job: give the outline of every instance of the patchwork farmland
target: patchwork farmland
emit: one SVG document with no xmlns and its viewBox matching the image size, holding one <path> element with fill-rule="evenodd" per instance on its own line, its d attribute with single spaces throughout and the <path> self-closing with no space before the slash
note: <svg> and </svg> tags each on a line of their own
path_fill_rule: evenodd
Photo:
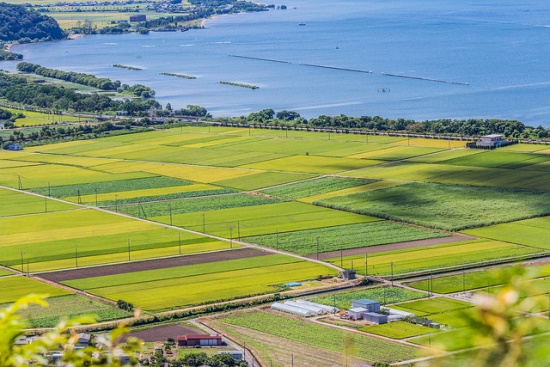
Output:
<svg viewBox="0 0 550 367">
<path fill-rule="evenodd" d="M 117 301 L 127 302 L 153 316 L 171 315 L 191 309 L 250 302 L 267 297 L 290 297 L 301 293 L 335 289 L 354 283 L 337 276 L 343 270 L 353 270 L 358 274 L 386 284 L 402 278 L 419 292 L 404 288 L 367 288 L 353 297 L 373 298 L 427 315 L 442 323 L 467 328 L 457 315 L 463 309 L 471 311 L 471 303 L 439 297 L 424 300 L 428 295 L 475 291 L 486 286 L 486 273 L 468 272 L 463 282 L 460 271 L 547 257 L 550 246 L 550 205 L 550 150 L 520 144 L 493 151 L 465 150 L 465 142 L 418 138 L 221 127 L 178 128 L 26 148 L 19 152 L 0 152 L 0 303 L 6 304 L 29 292 L 48 293 L 55 308 L 96 312 L 101 322 L 129 316 L 128 312 L 115 308 Z M 310 354 L 296 365 L 332 365 L 342 360 L 400 362 L 415 359 L 419 349 L 429 348 L 431 338 L 423 327 L 404 323 L 390 326 L 352 328 L 353 332 L 341 331 L 337 319 L 320 326 L 263 309 L 212 318 L 208 324 L 251 344 L 262 360 L 281 367 L 291 351 L 288 346 L 313 335 L 330 335 L 332 346 L 316 337 L 302 346 Z M 52 326 L 59 314 L 33 310 L 31 325 L 38 327 Z M 300 334 L 282 334 L 277 330 L 282 325 L 300 328 Z M 391 350 L 391 358 L 373 353 L 372 345 Z M 343 351 L 342 338 L 353 340 L 355 351 Z M 281 350 L 271 350 L 265 343 L 273 338 L 281 342 Z M 459 272 L 440 279 L 430 274 Z M 341 298 L 338 307 L 347 307 L 351 299 Z M 546 289 L 545 281 L 535 278 L 536 285 Z M 336 298 L 329 296 L 320 303 L 330 304 Z M 449 332 L 437 333 L 437 338 L 449 338 Z M 489 284 L 496 291 L 500 283 Z M 84 299 L 93 302 L 86 309 Z M 398 340 L 382 342 L 381 337 Z"/>
</svg>

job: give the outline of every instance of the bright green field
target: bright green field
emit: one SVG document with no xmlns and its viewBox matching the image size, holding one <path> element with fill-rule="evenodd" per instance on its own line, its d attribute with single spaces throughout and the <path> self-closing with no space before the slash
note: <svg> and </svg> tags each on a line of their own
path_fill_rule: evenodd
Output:
<svg viewBox="0 0 550 367">
<path fill-rule="evenodd" d="M 116 193 L 135 190 L 156 189 L 175 186 L 179 187 L 192 184 L 191 182 L 173 178 L 159 176 L 155 177 L 138 178 L 134 179 L 109 181 L 90 183 L 83 183 L 72 185 L 55 186 L 35 188 L 30 191 L 59 198 L 64 197 L 73 197 L 79 195 L 83 196 L 95 194 Z"/>
<path fill-rule="evenodd" d="M 308 155 L 298 155 L 264 162 L 242 166 L 242 168 L 247 168 L 265 170 L 271 170 L 287 172 L 317 173 L 322 174 L 327 174 L 348 171 L 379 164 L 382 161 L 352 159 L 350 158 L 342 158 L 324 157 Z"/>
<path fill-rule="evenodd" d="M 98 277 L 64 282 L 64 284 L 113 300 L 122 299 L 146 310 L 154 310 L 180 307 L 226 299 L 238 298 L 257 294 L 272 293 L 281 289 L 275 286 L 291 281 L 301 281 L 314 279 L 321 275 L 335 275 L 336 271 L 321 265 L 303 261 L 283 255 L 270 255 L 259 257 L 216 262 L 214 266 L 210 263 L 108 276 Z"/>
<path fill-rule="evenodd" d="M 215 210 L 244 207 L 278 203 L 283 201 L 276 198 L 267 198 L 259 196 L 255 196 L 246 194 L 233 194 L 229 195 L 222 195 L 210 197 L 195 198 L 191 198 L 183 200 L 172 200 L 168 202 L 160 202 L 144 203 L 140 205 L 128 205 L 120 207 L 118 211 L 139 217 L 152 217 L 169 215 L 171 210 L 172 215 L 196 212 L 206 212 L 211 210 Z"/>
<path fill-rule="evenodd" d="M 0 303 L 11 303 L 29 294 L 47 294 L 51 297 L 63 296 L 71 294 L 70 292 L 33 279 L 22 276 L 16 276 L 14 277 L 4 277 L 0 278 Z"/>
<path fill-rule="evenodd" d="M 550 194 L 542 192 L 489 188 L 437 184 L 431 183 L 411 183 L 404 185 L 396 186 L 377 190 L 320 200 L 317 204 L 337 209 L 350 211 L 362 214 L 382 217 L 387 219 L 400 221 L 448 230 L 458 230 L 471 227 L 477 227 L 550 214 Z"/>
<path fill-rule="evenodd" d="M 262 191 L 262 193 L 275 196 L 291 199 L 297 199 L 317 194 L 321 194 L 325 193 L 368 184 L 372 182 L 371 180 L 357 179 L 334 177 L 324 177 L 317 179 L 283 186 Z"/>
<path fill-rule="evenodd" d="M 290 202 L 279 203 L 209 211 L 204 213 L 199 212 L 173 215 L 172 220 L 174 225 L 202 232 L 203 228 L 203 214 L 206 233 L 221 236 L 228 238 L 232 235 L 234 239 L 239 236 L 239 231 L 241 237 L 274 233 L 278 231 L 283 232 L 314 228 L 321 228 L 345 224 L 369 222 L 374 220 L 373 218 L 351 213 L 347 213 L 300 203 Z M 169 223 L 170 217 L 166 216 L 152 217 L 148 219 L 164 223 Z"/>
<path fill-rule="evenodd" d="M 112 174 L 70 166 L 51 164 L 37 165 L 24 167 L 10 168 L 3 169 L 0 178 L 0 185 L 8 186 L 14 188 L 18 188 L 20 182 L 23 189 L 27 189 L 45 187 L 51 186 L 83 184 L 85 183 L 111 181 L 148 177 L 153 175 L 141 172 L 130 173 Z"/>
<path fill-rule="evenodd" d="M 492 269 L 470 272 L 466 272 L 462 274 L 442 277 L 432 277 L 431 286 L 433 292 L 446 294 L 490 287 L 501 284 L 503 282 L 498 280 L 503 268 L 495 268 L 497 269 Z M 409 285 L 414 288 L 426 291 L 428 291 L 430 284 L 429 278 L 421 281 L 410 283 Z M 537 276 L 550 276 L 550 268 L 538 267 Z"/>
<path fill-rule="evenodd" d="M 330 306 L 336 305 L 340 310 L 346 310 L 352 307 L 352 301 L 365 298 L 378 301 L 384 305 L 413 300 L 416 299 L 426 297 L 425 293 L 413 291 L 406 289 L 395 287 L 381 287 L 377 288 L 368 288 L 359 290 L 355 290 L 347 292 L 340 292 L 329 295 L 319 296 L 311 298 L 311 301 Z"/>
<path fill-rule="evenodd" d="M 384 221 L 371 220 L 370 222 L 314 229 L 252 237 L 247 238 L 247 241 L 269 247 L 305 255 L 323 252 L 336 251 L 342 249 L 358 248 L 393 243 L 449 236 L 446 233 Z M 317 240 L 320 245 L 317 247 Z"/>
<path fill-rule="evenodd" d="M 10 271 L 0 268 L 0 277 L 5 276 L 12 275 L 15 274 Z"/>
<path fill-rule="evenodd" d="M 213 241 L 208 238 L 172 229 L 162 228 L 156 225 L 92 210 L 74 210 L 67 212 L 61 212 L 4 218 L 0 218 L 0 232 L 4 234 L 0 245 L 2 256 L 0 260 L 3 265 L 19 268 L 22 251 L 25 263 L 29 262 L 29 271 L 36 271 L 75 266 L 77 254 L 82 267 L 89 256 L 109 255 L 100 259 L 103 263 L 127 260 L 128 242 L 130 240 L 131 252 L 178 247 L 181 243 L 182 253 L 209 251 L 228 247 L 223 243 L 203 249 L 201 244 Z M 151 251 L 149 257 L 164 256 Z M 120 253 L 121 257 L 113 256 Z"/>
<path fill-rule="evenodd" d="M 224 180 L 214 182 L 214 184 L 241 190 L 255 190 L 263 188 L 307 179 L 314 177 L 314 174 L 293 173 L 271 172 L 262 172 L 247 176 L 246 179 L 239 178 Z"/>
<path fill-rule="evenodd" d="M 8 110 L 15 114 L 19 113 L 23 113 L 25 116 L 25 118 L 18 118 L 15 123 L 15 127 L 35 126 L 40 125 L 48 125 L 55 124 L 60 122 L 75 122 L 79 121 L 78 116 L 63 115 L 61 116 L 29 111 L 12 109 L 8 108 Z"/>
<path fill-rule="evenodd" d="M 251 312 L 231 314 L 220 318 L 216 321 L 226 324 L 248 328 L 277 337 L 281 337 L 295 343 L 302 343 L 340 353 L 347 349 L 349 355 L 369 361 L 382 361 L 391 363 L 411 359 L 416 356 L 416 350 L 408 346 L 396 344 L 367 336 L 349 332 L 343 330 L 317 324 L 304 320 L 284 316 L 263 311 L 255 311 Z M 346 341 L 354 347 L 345 348 Z"/>
<path fill-rule="evenodd" d="M 413 313 L 418 316 L 423 316 L 464 309 L 473 307 L 473 304 L 467 303 L 462 301 L 441 297 L 439 298 L 416 300 L 393 306 L 391 307 Z"/>
<path fill-rule="evenodd" d="M 5 189 L 0 189 L 0 217 L 15 216 L 19 215 L 32 214 L 76 209 L 77 207 L 69 204 L 49 199 Z"/>
<path fill-rule="evenodd" d="M 534 174 L 532 169 L 538 165 L 527 166 L 523 169 L 495 168 L 487 167 L 449 165 L 444 162 L 431 164 L 419 163 L 413 163 L 404 161 L 356 170 L 341 175 L 360 178 L 384 179 L 432 182 L 451 184 L 494 187 L 499 188 L 518 188 L 532 190 L 550 191 L 550 173 L 546 167 Z"/>
<path fill-rule="evenodd" d="M 543 249 L 550 250 L 550 217 L 529 219 L 511 223 L 499 224 L 492 226 L 464 231 L 464 233 L 487 238 L 496 239 L 505 239 L 510 242 Z"/>
<path fill-rule="evenodd" d="M 107 304 L 76 295 L 67 295 L 47 299 L 48 306 L 44 307 L 36 305 L 30 305 L 28 309 L 20 312 L 24 317 L 30 321 L 30 327 L 36 328 L 53 327 L 58 324 L 62 318 L 72 318 L 87 315 L 91 315 L 99 322 L 134 316 L 132 314 Z M 4 306 L 0 304 L 0 309 Z"/>
<path fill-rule="evenodd" d="M 424 326 L 412 324 L 407 322 L 401 321 L 398 321 L 380 325 L 362 327 L 358 330 L 394 339 L 402 339 L 432 333 L 436 333 L 440 331 L 438 330 L 429 328 Z"/>
<path fill-rule="evenodd" d="M 394 274 L 398 274 L 463 265 L 535 253 L 539 252 L 538 250 L 507 243 L 495 241 L 478 240 L 474 241 L 460 242 L 401 250 L 397 250 L 380 253 L 368 254 L 368 269 L 369 275 L 390 275 L 392 261 L 394 265 Z M 365 274 L 365 255 L 343 257 L 343 261 L 338 257 L 325 260 L 344 268 L 354 267 L 358 274 Z"/>
</svg>

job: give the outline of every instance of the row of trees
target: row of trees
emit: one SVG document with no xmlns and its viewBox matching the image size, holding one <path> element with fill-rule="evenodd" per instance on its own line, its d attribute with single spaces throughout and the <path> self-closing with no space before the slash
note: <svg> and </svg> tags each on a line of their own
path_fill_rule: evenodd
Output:
<svg viewBox="0 0 550 367">
<path fill-rule="evenodd" d="M 116 90 L 121 87 L 121 82 L 117 80 L 113 81 L 107 78 L 99 78 L 93 75 L 89 74 L 74 72 L 69 72 L 47 68 L 39 65 L 27 62 L 22 62 L 17 64 L 17 69 L 22 72 L 29 73 L 33 73 L 41 76 L 58 79 L 74 83 L 85 85 L 104 90 Z"/>
<path fill-rule="evenodd" d="M 418 121 L 403 118 L 391 119 L 378 116 L 369 116 L 353 117 L 344 115 L 330 116 L 324 115 L 307 120 L 295 112 L 283 110 L 276 113 L 273 109 L 265 109 L 261 111 L 252 113 L 247 116 L 236 117 L 229 120 L 231 122 L 249 124 L 258 123 L 271 126 L 276 126 L 345 129 L 360 129 L 383 132 L 399 132 L 415 134 L 468 136 L 477 136 L 491 134 L 502 134 L 507 137 L 517 139 L 543 139 L 549 137 L 549 132 L 541 126 L 535 127 L 527 126 L 521 122 L 514 120 L 488 119 L 469 119 L 465 120 L 445 119 Z"/>
<path fill-rule="evenodd" d="M 219 354 L 208 356 L 205 352 L 187 354 L 182 358 L 172 361 L 168 360 L 163 354 L 162 351 L 157 351 L 151 358 L 148 366 L 155 367 L 163 367 L 167 366 L 174 367 L 197 367 L 201 366 L 222 367 L 248 367 L 248 363 L 240 360 L 236 360 L 229 354 Z M 146 361 L 145 365 L 147 365 Z"/>
<path fill-rule="evenodd" d="M 89 86 L 103 90 L 112 91 L 127 92 L 143 98 L 152 98 L 155 94 L 154 90 L 142 84 L 136 84 L 131 86 L 124 84 L 117 80 L 113 81 L 108 78 L 99 78 L 94 75 L 85 73 L 71 72 L 47 68 L 40 65 L 26 62 L 22 62 L 17 64 L 17 69 L 22 72 L 33 73 L 42 76 L 66 81 L 78 84 Z"/>
<path fill-rule="evenodd" d="M 154 100 L 132 100 L 128 99 L 121 101 L 112 99 L 104 95 L 78 93 L 72 90 L 62 87 L 53 85 L 37 85 L 21 77 L 0 73 L 0 97 L 7 99 L 8 101 L 25 105 L 29 105 L 57 110 L 99 113 L 102 111 L 127 111 L 130 116 L 146 116 L 146 111 L 152 108 L 159 108 L 160 104 Z"/>
</svg>

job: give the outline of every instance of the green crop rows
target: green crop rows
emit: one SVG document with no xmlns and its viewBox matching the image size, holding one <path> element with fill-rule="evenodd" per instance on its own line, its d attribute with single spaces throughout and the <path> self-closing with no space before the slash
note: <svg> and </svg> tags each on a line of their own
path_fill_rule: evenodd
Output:
<svg viewBox="0 0 550 367">
<path fill-rule="evenodd" d="M 400 274 L 432 269 L 476 263 L 498 259 L 503 259 L 516 256 L 538 253 L 540 250 L 525 247 L 507 243 L 492 241 L 475 240 L 477 241 L 470 241 L 428 246 L 402 250 L 396 250 L 368 255 L 368 275 L 391 275 L 393 262 L 393 274 Z M 357 255 L 353 256 L 337 257 L 326 260 L 344 268 L 354 267 L 359 274 L 365 274 L 365 255 Z"/>
<path fill-rule="evenodd" d="M 178 214 L 197 212 L 204 212 L 214 210 L 234 208 L 277 203 L 283 201 L 275 198 L 265 198 L 260 196 L 256 196 L 244 194 L 235 194 L 233 195 L 226 195 L 211 197 L 187 199 L 188 200 L 172 200 L 169 202 L 163 202 L 145 203 L 141 205 L 129 205 L 119 208 L 119 211 L 139 217 L 143 215 L 149 217 L 164 216 L 169 215 L 170 211 L 173 215 Z"/>
<path fill-rule="evenodd" d="M 487 225 L 550 214 L 550 193 L 504 189 L 484 188 L 426 183 L 411 183 L 403 185 L 323 200 L 315 203 L 328 207 L 395 220 L 448 230 L 456 230 Z"/>
<path fill-rule="evenodd" d="M 415 358 L 416 350 L 411 347 L 392 343 L 374 338 L 316 324 L 303 320 L 281 316 L 265 312 L 257 311 L 244 314 L 232 314 L 218 319 L 224 323 L 244 327 L 292 341 L 330 350 L 339 354 L 345 350 L 345 341 L 349 340 L 355 347 L 349 351 L 354 356 L 369 361 L 382 361 L 390 363 Z"/>
<path fill-rule="evenodd" d="M 295 199 L 329 192 L 357 186 L 365 185 L 372 182 L 372 180 L 331 177 L 324 177 L 299 183 L 287 185 L 262 191 L 264 193 L 270 195 L 291 199 Z"/>
<path fill-rule="evenodd" d="M 448 234 L 436 231 L 389 222 L 376 220 L 370 222 L 322 228 L 311 230 L 306 230 L 247 238 L 247 241 L 269 247 L 292 252 L 304 255 L 324 252 L 334 251 L 345 249 L 366 247 L 384 244 L 448 236 Z"/>
</svg>

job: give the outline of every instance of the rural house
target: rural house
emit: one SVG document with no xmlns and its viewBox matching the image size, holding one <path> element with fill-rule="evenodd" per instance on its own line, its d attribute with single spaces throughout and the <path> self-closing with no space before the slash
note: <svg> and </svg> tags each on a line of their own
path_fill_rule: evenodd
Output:
<svg viewBox="0 0 550 367">
<path fill-rule="evenodd" d="M 222 346 L 222 336 L 219 334 L 215 334 L 211 335 L 207 334 L 187 334 L 189 335 L 177 336 L 177 345 L 180 346 Z"/>
<path fill-rule="evenodd" d="M 477 141 L 476 144 L 477 147 L 487 147 L 491 148 L 495 147 L 499 147 L 503 144 L 507 142 L 504 140 L 502 135 L 498 134 L 489 134 L 491 135 L 482 136 L 480 141 Z"/>
</svg>

